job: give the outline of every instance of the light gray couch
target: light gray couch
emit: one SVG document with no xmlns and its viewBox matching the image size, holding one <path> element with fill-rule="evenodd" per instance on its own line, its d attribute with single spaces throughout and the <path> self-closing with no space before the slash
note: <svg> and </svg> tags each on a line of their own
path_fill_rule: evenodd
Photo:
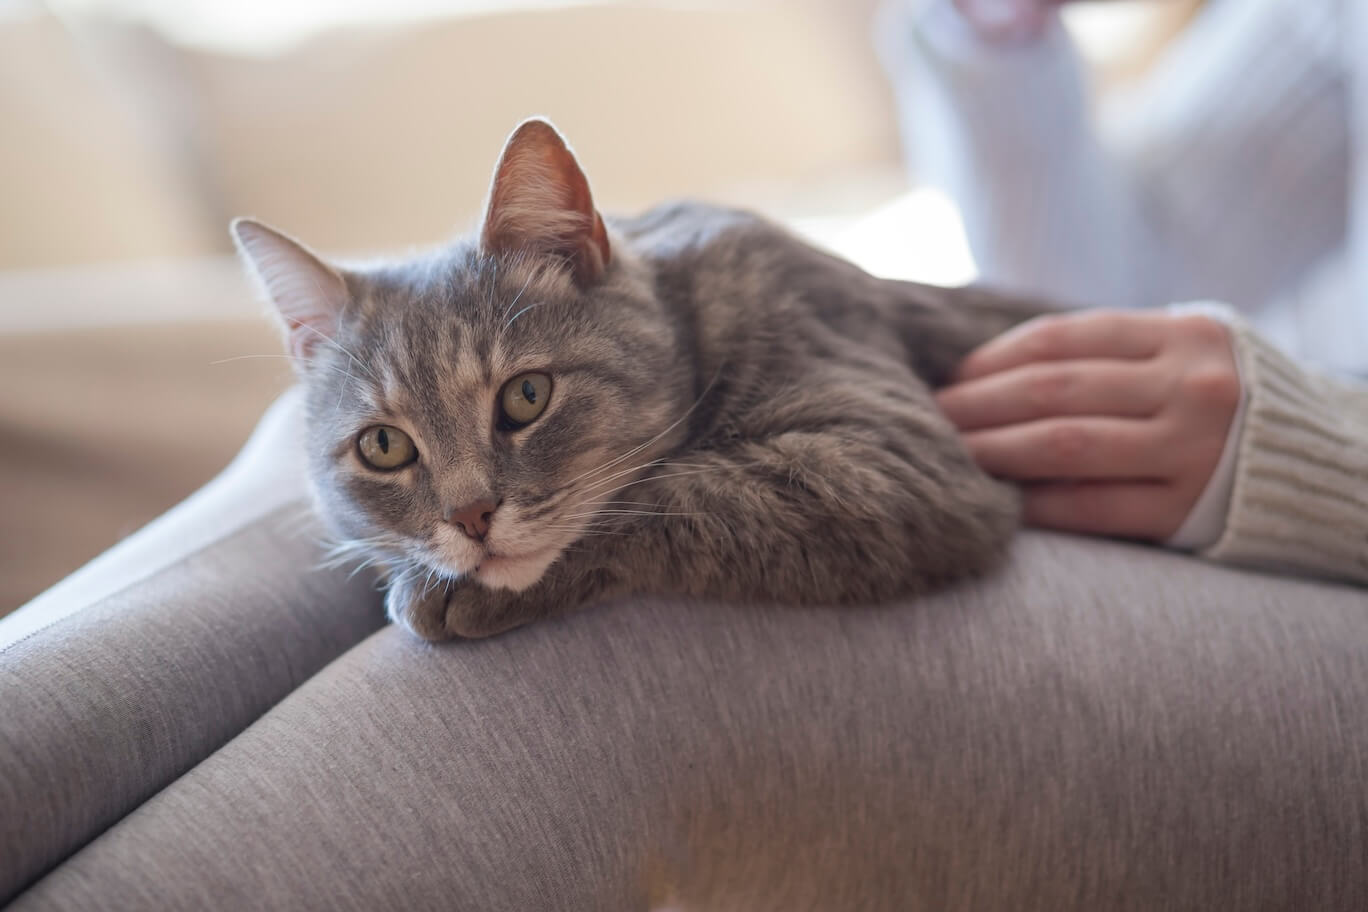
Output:
<svg viewBox="0 0 1368 912">
<path fill-rule="evenodd" d="M 771 609 L 634 598 L 485 641 L 427 646 L 384 624 L 372 580 L 321 568 L 299 466 L 293 400 L 276 406 L 236 464 L 205 491 L 0 624 L 0 898 L 17 910 L 298 909 L 1108 910 L 1113 909 L 1368 909 L 1368 596 L 1361 590 L 1240 572 L 1143 547 L 1035 533 L 1023 533 L 1001 573 L 909 604 L 858 611 Z"/>
</svg>

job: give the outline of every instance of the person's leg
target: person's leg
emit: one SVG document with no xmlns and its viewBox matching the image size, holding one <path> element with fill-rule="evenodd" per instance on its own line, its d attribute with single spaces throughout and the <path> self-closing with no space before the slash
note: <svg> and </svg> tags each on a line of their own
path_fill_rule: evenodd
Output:
<svg viewBox="0 0 1368 912">
<path fill-rule="evenodd" d="M 0 622 L 0 904 L 231 739 L 319 669 L 384 623 L 379 594 L 368 576 L 349 577 L 346 569 L 321 570 L 320 531 L 310 509 L 296 441 L 299 427 L 295 401 L 289 395 L 271 410 L 234 464 L 196 495 Z"/>
<path fill-rule="evenodd" d="M 311 679 L 273 711 L 22 896 L 16 909 L 254 908 L 405 909 L 546 909 L 863 910 L 1368 909 L 1368 600 L 1361 591 L 1239 573 L 1144 548 L 1028 533 L 1001 574 L 915 603 L 883 609 L 835 611 L 692 605 L 666 600 L 627 601 L 482 641 L 429 646 L 388 627 Z"/>
</svg>

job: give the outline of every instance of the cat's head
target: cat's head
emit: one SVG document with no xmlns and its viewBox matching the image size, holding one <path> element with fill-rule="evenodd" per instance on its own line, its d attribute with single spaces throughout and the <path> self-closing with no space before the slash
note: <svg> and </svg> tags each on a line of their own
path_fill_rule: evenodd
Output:
<svg viewBox="0 0 1368 912">
<path fill-rule="evenodd" d="M 301 244 L 255 221 L 237 220 L 232 230 L 242 255 L 287 328 L 288 347 L 307 392 L 307 437 L 312 480 L 321 511 L 336 533 L 375 553 L 453 578 L 469 575 L 484 585 L 521 590 L 535 583 L 572 543 L 595 531 L 625 495 L 618 492 L 681 434 L 680 418 L 691 402 L 692 370 L 679 356 L 670 323 L 652 292 L 646 268 L 606 227 L 594 206 L 586 179 L 558 132 L 544 120 L 529 120 L 513 131 L 495 171 L 483 224 L 476 234 L 435 252 L 399 262 L 350 269 L 326 263 Z"/>
</svg>

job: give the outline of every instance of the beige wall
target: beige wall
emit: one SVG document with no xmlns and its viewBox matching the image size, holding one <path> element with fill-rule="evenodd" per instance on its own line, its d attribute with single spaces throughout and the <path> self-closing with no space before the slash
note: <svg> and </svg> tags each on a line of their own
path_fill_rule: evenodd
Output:
<svg viewBox="0 0 1368 912">
<path fill-rule="evenodd" d="M 0 19 L 0 267 L 57 265 L 94 260 L 184 255 L 204 250 L 211 241 L 196 194 L 169 176 L 161 147 L 138 123 L 138 116 L 71 34 L 51 17 Z"/>
<path fill-rule="evenodd" d="M 515 123 L 529 114 L 548 114 L 569 134 L 605 207 L 634 209 L 669 196 L 774 196 L 834 173 L 896 165 L 896 131 L 861 7 L 812 1 L 786 4 L 732 4 L 692 8 L 619 4 L 449 19 L 416 26 L 332 32 L 271 57 L 247 57 L 169 47 L 150 32 L 88 28 L 69 33 L 49 18 L 0 27 L 0 114 L 8 140 L 0 145 L 0 196 L 7 210 L 0 226 L 0 268 L 226 251 L 223 226 L 231 215 L 249 213 L 280 223 L 326 249 L 363 250 L 433 242 L 474 220 L 500 143 Z"/>
</svg>

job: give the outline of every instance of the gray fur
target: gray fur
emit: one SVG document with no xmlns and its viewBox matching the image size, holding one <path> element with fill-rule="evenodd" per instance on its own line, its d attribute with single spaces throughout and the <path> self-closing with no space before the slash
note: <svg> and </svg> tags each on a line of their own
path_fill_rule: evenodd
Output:
<svg viewBox="0 0 1368 912">
<path fill-rule="evenodd" d="M 739 602 L 870 604 L 916 593 L 992 567 L 1019 521 L 1016 493 L 977 469 L 929 394 L 971 348 L 1042 308 L 978 289 L 949 289 L 877 279 L 751 214 L 688 202 L 657 208 L 637 218 L 607 222 L 614 258 L 601 279 L 582 287 L 565 261 L 533 253 L 485 253 L 476 238 L 394 265 L 341 271 L 351 298 L 327 344 L 316 345 L 301 371 L 308 390 L 307 432 L 312 479 L 323 514 L 350 553 L 382 561 L 390 570 L 387 606 L 393 618 L 426 639 L 487 635 L 623 593 L 679 593 Z M 443 521 L 444 508 L 488 497 L 502 501 L 492 520 L 489 547 L 517 555 L 545 550 L 549 567 L 521 591 L 478 583 L 475 567 L 497 565 Z M 505 433 L 494 426 L 494 396 L 506 379 L 534 368 L 552 376 L 555 386 L 544 414 L 523 430 Z M 357 436 L 376 423 L 400 426 L 417 442 L 420 459 L 388 475 L 367 470 L 356 455 Z"/>
</svg>

